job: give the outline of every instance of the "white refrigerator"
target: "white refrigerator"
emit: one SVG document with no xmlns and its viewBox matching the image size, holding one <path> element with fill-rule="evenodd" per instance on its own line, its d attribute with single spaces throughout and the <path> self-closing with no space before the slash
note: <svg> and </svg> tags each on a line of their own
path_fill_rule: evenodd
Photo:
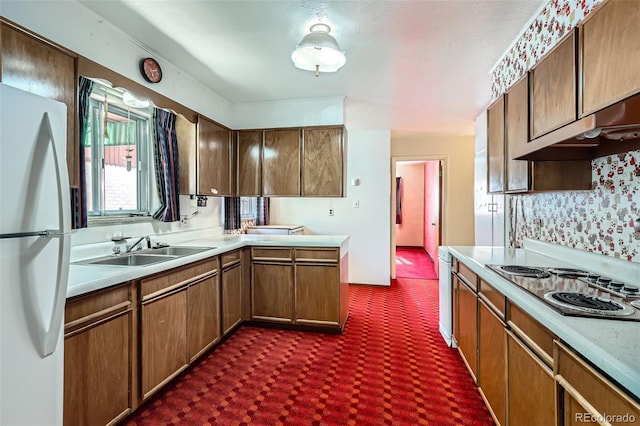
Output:
<svg viewBox="0 0 640 426">
<path fill-rule="evenodd" d="M 66 105 L 1 84 L 0 85 L 0 425 L 63 425 L 63 321 L 69 266 L 70 234 L 70 202 L 66 161 Z"/>
</svg>

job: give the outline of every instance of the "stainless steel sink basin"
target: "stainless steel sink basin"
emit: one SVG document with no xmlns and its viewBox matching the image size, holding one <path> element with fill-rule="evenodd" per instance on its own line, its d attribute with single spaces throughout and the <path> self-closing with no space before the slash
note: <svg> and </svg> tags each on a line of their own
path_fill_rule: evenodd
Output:
<svg viewBox="0 0 640 426">
<path fill-rule="evenodd" d="M 147 253 L 156 255 L 182 256 L 186 256 L 196 254 L 205 251 L 210 250 L 216 247 L 203 247 L 181 246 L 171 246 L 168 247 L 153 249 L 144 252 Z"/>
<path fill-rule="evenodd" d="M 176 256 L 170 256 L 138 254 L 133 254 L 124 256 L 112 257 L 105 259 L 101 259 L 85 262 L 86 264 L 99 265 L 131 266 L 142 266 L 165 261 L 171 260 L 176 258 Z"/>
</svg>

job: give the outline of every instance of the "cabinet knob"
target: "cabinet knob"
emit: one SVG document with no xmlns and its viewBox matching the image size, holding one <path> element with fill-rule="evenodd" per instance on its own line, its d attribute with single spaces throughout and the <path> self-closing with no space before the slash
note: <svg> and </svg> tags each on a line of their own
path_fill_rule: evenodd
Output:
<svg viewBox="0 0 640 426">
<path fill-rule="evenodd" d="M 214 188 L 211 188 L 211 193 L 215 195 L 216 194 L 218 193 L 218 190 Z"/>
</svg>

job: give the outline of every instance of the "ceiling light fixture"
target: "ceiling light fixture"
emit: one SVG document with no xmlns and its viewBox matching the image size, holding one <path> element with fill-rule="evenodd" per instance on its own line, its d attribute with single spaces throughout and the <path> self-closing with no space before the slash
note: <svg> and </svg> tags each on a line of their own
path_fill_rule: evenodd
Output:
<svg viewBox="0 0 640 426">
<path fill-rule="evenodd" d="M 318 23 L 311 26 L 309 34 L 305 35 L 292 54 L 291 58 L 297 68 L 309 71 L 315 71 L 315 76 L 318 77 L 320 72 L 335 72 L 343 66 L 346 62 L 345 52 L 341 50 L 335 38 L 329 34 L 331 30 L 330 25 Z"/>
</svg>

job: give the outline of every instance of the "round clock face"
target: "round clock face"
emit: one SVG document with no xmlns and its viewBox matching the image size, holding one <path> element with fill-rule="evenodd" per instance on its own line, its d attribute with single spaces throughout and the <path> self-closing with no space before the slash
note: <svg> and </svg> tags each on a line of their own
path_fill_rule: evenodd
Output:
<svg viewBox="0 0 640 426">
<path fill-rule="evenodd" d="M 140 64 L 141 72 L 146 81 L 153 83 L 157 83 L 161 81 L 162 77 L 162 72 L 160 67 L 156 60 L 152 58 L 147 58 L 142 60 Z"/>
</svg>

